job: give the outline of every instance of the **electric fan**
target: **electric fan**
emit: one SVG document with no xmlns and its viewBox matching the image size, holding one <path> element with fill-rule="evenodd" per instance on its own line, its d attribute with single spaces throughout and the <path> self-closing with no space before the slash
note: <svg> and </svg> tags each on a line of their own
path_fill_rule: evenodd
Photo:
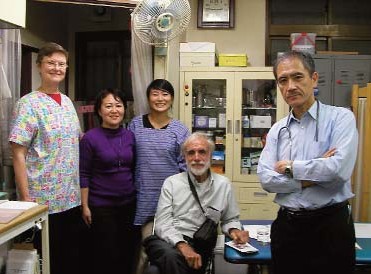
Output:
<svg viewBox="0 0 371 274">
<path fill-rule="evenodd" d="M 185 30 L 190 20 L 191 14 L 190 6 L 188 0 L 142 0 L 135 8 L 132 14 L 132 19 L 134 31 L 141 41 L 145 43 L 157 46 L 166 46 L 167 42 L 179 35 Z"/>
</svg>

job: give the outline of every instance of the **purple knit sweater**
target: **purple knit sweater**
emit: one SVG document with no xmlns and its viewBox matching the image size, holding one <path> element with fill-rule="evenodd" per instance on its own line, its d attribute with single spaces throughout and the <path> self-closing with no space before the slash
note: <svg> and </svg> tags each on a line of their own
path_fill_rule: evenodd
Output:
<svg viewBox="0 0 371 274">
<path fill-rule="evenodd" d="M 89 130 L 80 141 L 80 184 L 81 188 L 89 187 L 89 206 L 120 206 L 129 203 L 135 199 L 136 193 L 133 179 L 133 175 L 135 163 L 134 153 L 135 149 L 135 138 L 132 132 L 121 127 L 118 129 L 109 129 L 100 127 Z"/>
</svg>

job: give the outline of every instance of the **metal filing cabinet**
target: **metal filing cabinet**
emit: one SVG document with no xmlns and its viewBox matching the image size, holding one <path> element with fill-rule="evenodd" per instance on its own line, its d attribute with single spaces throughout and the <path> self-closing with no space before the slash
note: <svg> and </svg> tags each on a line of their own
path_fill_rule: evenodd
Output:
<svg viewBox="0 0 371 274">
<path fill-rule="evenodd" d="M 314 55 L 314 59 L 317 72 L 318 70 L 319 76 L 318 86 L 319 92 L 317 98 L 322 102 L 327 104 L 339 106 L 350 107 L 351 103 L 351 93 L 353 84 L 358 84 L 361 86 L 365 86 L 371 80 L 371 55 Z"/>
</svg>

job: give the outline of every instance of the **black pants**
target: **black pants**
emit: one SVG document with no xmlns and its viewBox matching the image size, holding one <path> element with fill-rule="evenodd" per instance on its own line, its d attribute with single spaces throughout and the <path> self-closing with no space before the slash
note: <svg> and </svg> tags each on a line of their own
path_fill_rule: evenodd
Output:
<svg viewBox="0 0 371 274">
<path fill-rule="evenodd" d="M 133 272 L 135 257 L 137 253 L 136 249 L 140 247 L 140 234 L 139 227 L 134 226 L 133 223 L 135 211 L 135 202 L 130 203 L 130 204 L 118 207 L 90 207 L 92 215 L 92 223 L 90 231 L 91 247 L 91 264 L 93 267 L 91 273 L 101 274 L 106 273 L 122 273 L 129 274 Z"/>
<path fill-rule="evenodd" d="M 50 273 L 55 274 L 63 274 L 67 273 L 72 274 L 82 274 L 84 267 L 82 257 L 82 231 L 84 226 L 81 216 L 80 207 L 76 207 L 63 212 L 53 214 L 49 214 L 48 218 L 49 222 L 49 245 L 50 267 Z M 39 230 L 35 236 L 34 243 L 35 247 L 41 255 L 41 234 Z"/>
<path fill-rule="evenodd" d="M 76 207 L 63 212 L 51 214 L 48 215 L 49 229 L 49 251 L 50 273 L 53 274 L 63 274 L 67 273 L 72 274 L 88 274 L 88 272 L 84 272 L 85 266 L 85 262 L 83 256 L 84 254 L 82 250 L 83 241 L 83 237 L 82 231 L 84 227 L 83 221 L 81 215 L 80 207 Z M 31 238 L 34 237 L 32 242 L 43 259 L 42 248 L 41 230 L 34 232 L 32 228 L 24 233 L 19 238 L 19 242 L 27 241 Z"/>
<path fill-rule="evenodd" d="M 197 270 L 190 268 L 187 263 L 184 257 L 176 248 L 172 246 L 168 243 L 155 236 L 151 236 L 151 240 L 147 241 L 147 240 L 144 241 L 145 249 L 151 264 L 156 265 L 159 269 L 161 274 L 204 274 L 207 267 L 212 254 L 196 250 L 196 252 L 200 254 L 202 258 L 202 265 L 201 269 Z M 150 269 L 150 272 L 146 273 L 156 273 L 155 270 Z M 189 237 L 188 239 L 187 239 L 192 247 L 191 239 Z"/>
<path fill-rule="evenodd" d="M 353 273 L 355 266 L 355 234 L 353 221 L 347 205 L 336 207 L 329 210 L 319 210 L 318 214 L 293 215 L 286 211 L 281 209 L 278 214 L 277 218 L 273 223 L 271 229 L 271 246 L 274 274 L 327 274 L 331 273 L 342 274 L 348 274 Z"/>
</svg>

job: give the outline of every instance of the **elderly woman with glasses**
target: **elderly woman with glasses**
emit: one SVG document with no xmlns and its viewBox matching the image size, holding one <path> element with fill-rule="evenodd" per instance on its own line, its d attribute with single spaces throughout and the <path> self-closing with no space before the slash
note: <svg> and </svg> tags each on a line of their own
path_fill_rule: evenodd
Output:
<svg viewBox="0 0 371 274">
<path fill-rule="evenodd" d="M 63 47 L 55 43 L 48 43 L 39 50 L 36 62 L 42 82 L 38 88 L 19 99 L 14 110 L 9 139 L 12 148 L 15 176 L 19 201 L 30 201 L 49 206 L 50 264 L 52 274 L 81 273 L 77 267 L 79 262 L 78 254 L 79 230 L 83 224 L 81 217 L 80 206 L 79 165 L 79 150 L 80 124 L 74 107 L 70 99 L 59 91 L 59 85 L 64 79 L 66 74 L 68 54 Z M 34 245 L 40 244 L 38 239 Z"/>
</svg>

